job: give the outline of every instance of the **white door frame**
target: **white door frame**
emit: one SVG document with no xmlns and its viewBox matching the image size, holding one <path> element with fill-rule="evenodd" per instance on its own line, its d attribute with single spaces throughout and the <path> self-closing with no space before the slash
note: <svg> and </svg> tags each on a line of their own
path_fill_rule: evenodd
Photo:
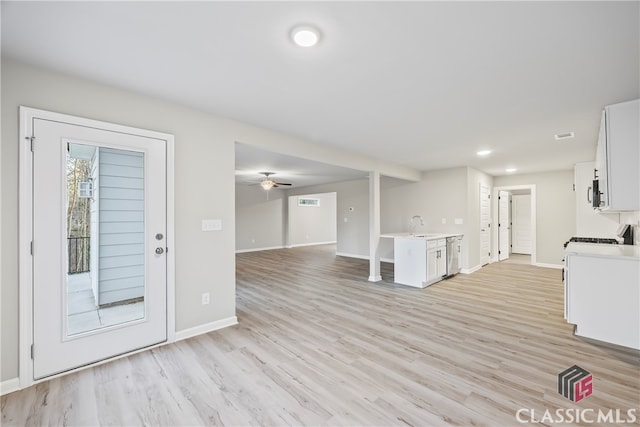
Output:
<svg viewBox="0 0 640 427">
<path fill-rule="evenodd" d="M 510 202 L 511 194 L 509 191 L 499 190 L 498 193 L 497 227 L 498 245 L 498 260 L 501 261 L 508 259 L 511 252 L 511 215 L 510 208 L 511 210 Z M 506 214 L 507 218 L 502 218 L 501 212 L 502 208 L 501 203 L 505 203 L 501 197 L 506 197 Z M 506 254 L 502 252 L 505 245 L 504 239 L 501 239 L 501 234 L 506 235 Z M 502 224 L 505 224 L 506 230 L 505 232 Z"/>
<path fill-rule="evenodd" d="M 33 184 L 32 174 L 33 170 L 31 147 L 31 132 L 33 119 L 38 118 L 75 124 L 82 126 L 106 129 L 112 131 L 166 140 L 167 217 L 166 240 L 167 250 L 166 254 L 167 268 L 167 341 L 157 346 L 175 341 L 175 265 L 174 192 L 174 139 L 173 135 L 83 118 L 21 106 L 20 110 L 19 143 L 19 313 L 19 390 L 34 384 L 94 366 L 147 349 L 139 350 L 68 371 L 39 380 L 33 380 L 33 361 L 31 357 L 31 347 L 33 343 L 33 312 L 32 308 L 33 294 L 33 284 L 31 247 L 33 223 L 32 212 L 33 206 L 32 202 Z"/>
<path fill-rule="evenodd" d="M 478 268 L 492 262 L 492 255 L 495 251 L 491 241 L 493 237 L 491 230 L 493 220 L 492 211 L 495 212 L 496 208 L 492 206 L 491 199 L 492 196 L 491 191 L 491 186 L 487 185 L 483 183 L 479 183 L 479 203 L 478 207 L 479 215 L 479 253 L 480 255 Z M 486 227 L 490 229 L 487 231 L 489 243 L 488 248 L 489 256 L 484 256 L 483 238 L 482 240 L 483 232 L 483 225 L 482 204 L 483 188 L 487 188 L 487 195 L 489 199 L 488 208 L 488 224 Z M 496 195 L 493 199 L 497 199 Z M 475 271 L 474 267 L 473 271 Z"/>
<path fill-rule="evenodd" d="M 537 261 L 536 254 L 536 228 L 537 224 L 536 215 L 536 184 L 531 184 L 529 185 L 514 185 L 510 186 L 494 187 L 493 192 L 493 212 L 497 212 L 498 206 L 498 191 L 530 190 L 531 194 L 531 265 L 535 265 Z M 497 215 L 491 219 L 493 231 L 491 263 L 498 261 L 498 238 Z"/>
<path fill-rule="evenodd" d="M 511 247 L 512 253 L 518 253 L 520 254 L 528 252 L 530 255 L 531 249 L 531 242 L 529 239 L 529 243 L 526 248 L 519 245 L 520 239 L 515 239 L 518 234 L 516 228 L 520 226 L 520 221 L 515 213 L 521 212 L 517 208 L 520 203 L 526 199 L 530 206 L 531 202 L 531 194 L 514 194 L 511 198 L 512 202 L 511 206 L 512 210 L 511 220 L 512 224 L 511 235 Z M 531 210 L 529 205 L 529 209 L 525 212 L 528 215 L 527 219 L 531 225 Z M 531 229 L 529 225 L 529 233 Z"/>
</svg>

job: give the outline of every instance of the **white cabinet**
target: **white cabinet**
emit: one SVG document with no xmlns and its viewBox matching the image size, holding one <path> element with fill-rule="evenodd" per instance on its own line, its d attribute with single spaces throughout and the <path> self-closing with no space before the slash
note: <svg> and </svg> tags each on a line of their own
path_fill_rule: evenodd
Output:
<svg viewBox="0 0 640 427">
<path fill-rule="evenodd" d="M 635 211 L 640 210 L 640 169 L 638 164 L 640 157 L 640 99 L 608 106 L 603 110 L 599 136 L 596 153 L 596 173 L 599 183 L 599 190 L 601 194 L 601 200 L 600 209 L 615 211 Z"/>
<path fill-rule="evenodd" d="M 592 196 L 592 188 L 594 176 L 595 162 L 584 162 L 576 164 L 574 170 L 576 206 L 576 236 L 589 237 L 603 237 L 610 238 L 615 236 L 618 225 L 618 213 L 604 213 L 598 210 L 593 209 L 591 198 Z"/>
<path fill-rule="evenodd" d="M 394 238 L 394 282 L 405 285 L 423 288 L 440 280 L 446 275 L 446 238 L 430 239 L 412 237 Z"/>
<path fill-rule="evenodd" d="M 446 239 L 439 239 L 437 240 L 433 240 L 427 241 L 427 271 L 426 280 L 427 284 L 431 284 L 442 279 L 447 274 L 446 267 Z"/>
<path fill-rule="evenodd" d="M 640 248 L 627 245 L 596 245 L 570 243 L 565 256 L 565 317 L 568 322 L 576 325 L 575 334 L 581 336 L 628 347 L 640 349 L 640 263 Z"/>
</svg>

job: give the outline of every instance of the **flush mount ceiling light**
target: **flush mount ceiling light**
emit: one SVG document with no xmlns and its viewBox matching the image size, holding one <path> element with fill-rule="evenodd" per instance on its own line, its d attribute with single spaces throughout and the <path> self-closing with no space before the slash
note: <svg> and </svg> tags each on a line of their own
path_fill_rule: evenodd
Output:
<svg viewBox="0 0 640 427">
<path fill-rule="evenodd" d="M 489 155 L 492 151 L 490 150 L 479 150 L 481 151 L 477 151 L 476 155 L 481 157 Z"/>
<path fill-rule="evenodd" d="M 317 44 L 320 38 L 320 32 L 316 28 L 309 26 L 298 26 L 293 29 L 291 33 L 291 37 L 294 43 L 299 46 L 304 47 L 311 47 Z"/>
<path fill-rule="evenodd" d="M 560 140 L 571 139 L 575 137 L 574 132 L 565 132 L 563 133 L 555 134 L 554 136 L 555 140 L 560 141 Z"/>
<path fill-rule="evenodd" d="M 504 172 L 511 173 L 515 172 L 518 170 L 515 168 L 508 168 L 504 170 L 506 171 Z"/>
</svg>

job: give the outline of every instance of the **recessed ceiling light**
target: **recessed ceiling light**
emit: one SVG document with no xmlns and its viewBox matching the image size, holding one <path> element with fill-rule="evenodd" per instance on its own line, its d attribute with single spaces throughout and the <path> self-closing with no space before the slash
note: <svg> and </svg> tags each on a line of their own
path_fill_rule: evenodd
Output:
<svg viewBox="0 0 640 427">
<path fill-rule="evenodd" d="M 477 156 L 485 156 L 489 155 L 492 151 L 490 150 L 481 150 L 476 152 Z"/>
<path fill-rule="evenodd" d="M 291 33 L 291 37 L 295 44 L 302 47 L 310 47 L 315 45 L 319 42 L 320 35 L 319 31 L 315 28 L 310 26 L 298 26 L 293 29 Z"/>
<path fill-rule="evenodd" d="M 506 171 L 504 172 L 511 173 L 515 172 L 518 170 L 515 168 L 508 168 L 504 170 Z"/>
<path fill-rule="evenodd" d="M 565 132 L 563 133 L 556 134 L 555 133 L 554 138 L 559 141 L 560 140 L 571 139 L 575 137 L 574 132 Z"/>
</svg>

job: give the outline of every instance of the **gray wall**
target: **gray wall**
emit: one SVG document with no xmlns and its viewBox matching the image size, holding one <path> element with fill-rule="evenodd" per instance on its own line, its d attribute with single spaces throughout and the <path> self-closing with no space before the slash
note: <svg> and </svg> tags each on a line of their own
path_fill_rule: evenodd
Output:
<svg viewBox="0 0 640 427">
<path fill-rule="evenodd" d="M 356 180 L 292 189 L 287 192 L 291 196 L 302 195 L 312 193 L 325 193 L 336 192 L 337 234 L 336 251 L 338 255 L 343 255 L 357 257 L 368 257 L 369 249 L 369 212 L 368 179 Z M 350 212 L 349 208 L 354 208 Z"/>
<path fill-rule="evenodd" d="M 564 254 L 563 244 L 575 234 L 576 223 L 575 196 L 573 191 L 574 175 L 573 170 L 534 174 L 518 175 L 507 175 L 494 178 L 494 186 L 499 187 L 536 184 L 536 263 L 561 265 Z"/>
<path fill-rule="evenodd" d="M 479 186 L 481 182 L 492 188 L 492 177 L 474 169 L 465 167 L 423 172 L 422 180 L 416 183 L 385 177 L 383 181 L 381 195 L 381 232 L 410 232 L 410 218 L 414 215 L 422 216 L 425 223 L 423 227 L 418 227 L 416 231 L 426 231 L 432 233 L 459 233 L 464 234 L 461 265 L 464 270 L 479 266 L 479 235 L 480 231 L 479 202 Z M 393 258 L 393 243 L 391 239 L 381 239 L 381 257 L 387 259 Z M 461 219 L 463 224 L 455 224 L 456 219 Z"/>
<path fill-rule="evenodd" d="M 176 233 L 174 247 L 176 255 L 176 330 L 182 330 L 235 316 L 234 197 L 234 135 L 242 133 L 242 125 L 143 96 L 12 62 L 2 60 L 2 193 L 3 205 L 2 228 L 2 324 L 1 337 L 2 381 L 18 376 L 18 213 L 18 107 L 22 105 L 115 123 L 175 134 L 175 179 Z M 226 229 L 216 233 L 204 233 L 200 231 L 201 219 L 221 218 Z M 202 306 L 199 300 L 202 292 L 211 292 L 211 305 Z"/>
<path fill-rule="evenodd" d="M 235 317 L 235 164 L 234 143 L 239 142 L 285 154 L 360 170 L 377 170 L 384 174 L 417 180 L 420 174 L 412 169 L 327 146 L 318 145 L 302 139 L 187 108 L 165 101 L 25 65 L 2 58 L 1 77 L 2 94 L 1 173 L 2 222 L 1 227 L 1 278 L 0 381 L 15 378 L 18 374 L 18 109 L 21 105 L 172 134 L 175 138 L 175 242 L 168 245 L 174 248 L 176 260 L 176 330 L 180 331 Z M 222 219 L 223 231 L 201 232 L 202 219 Z M 211 304 L 201 306 L 201 294 L 205 292 L 211 292 Z"/>
<path fill-rule="evenodd" d="M 308 194 L 309 188 L 299 189 L 307 196 L 321 199 L 320 207 L 297 207 L 297 196 L 289 198 L 289 191 L 281 188 L 269 190 L 268 194 L 258 185 L 236 184 L 236 252 L 281 248 L 288 246 L 327 243 L 336 241 L 336 193 Z"/>
<path fill-rule="evenodd" d="M 236 251 L 243 251 L 279 248 L 285 247 L 286 241 L 286 233 L 287 221 L 286 217 L 287 205 L 287 198 L 286 191 L 279 189 L 270 189 L 268 194 L 258 185 L 237 184 L 235 188 L 236 192 L 235 206 L 236 232 Z"/>
<path fill-rule="evenodd" d="M 363 179 L 337 183 L 271 191 L 267 200 L 264 191 L 257 186 L 236 185 L 236 250 L 240 252 L 254 250 L 286 247 L 288 239 L 290 245 L 336 241 L 336 250 L 339 255 L 362 257 L 368 257 L 368 241 L 369 237 L 368 222 L 368 180 Z M 312 230 L 308 240 L 306 223 L 312 219 L 303 217 L 297 218 L 293 211 L 292 231 L 288 230 L 289 218 L 288 198 L 297 203 L 296 197 L 303 195 L 333 198 L 334 202 L 321 200 L 322 209 L 323 218 L 316 218 L 312 220 L 327 225 L 325 229 Z M 316 208 L 300 208 L 300 212 L 306 212 L 312 216 L 319 211 L 309 211 Z"/>
<path fill-rule="evenodd" d="M 336 192 L 308 194 L 289 197 L 288 210 L 287 214 L 288 222 L 287 246 L 296 246 L 329 243 L 335 243 L 337 238 L 336 221 Z M 320 200 L 318 206 L 298 206 L 298 197 L 306 197 Z"/>
</svg>

